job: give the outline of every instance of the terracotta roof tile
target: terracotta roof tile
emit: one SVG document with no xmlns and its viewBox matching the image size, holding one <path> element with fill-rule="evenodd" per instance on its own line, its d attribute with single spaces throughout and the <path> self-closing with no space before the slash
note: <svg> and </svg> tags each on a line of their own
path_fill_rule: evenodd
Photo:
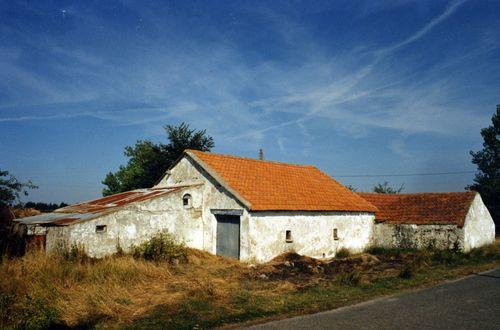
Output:
<svg viewBox="0 0 500 330">
<path fill-rule="evenodd" d="M 474 192 L 451 192 L 449 193 L 429 193 L 407 194 L 387 194 L 365 193 L 357 193 L 362 197 L 377 207 L 376 218 L 378 222 L 409 224 L 454 224 L 460 227 L 464 225 L 466 215 L 476 193 Z"/>
<path fill-rule="evenodd" d="M 313 166 L 306 166 L 274 162 L 201 152 L 200 151 L 188 150 L 212 169 L 233 189 L 251 204 L 251 210 L 256 211 L 272 210 L 333 211 L 373 212 L 377 209 L 372 205 Z"/>
</svg>

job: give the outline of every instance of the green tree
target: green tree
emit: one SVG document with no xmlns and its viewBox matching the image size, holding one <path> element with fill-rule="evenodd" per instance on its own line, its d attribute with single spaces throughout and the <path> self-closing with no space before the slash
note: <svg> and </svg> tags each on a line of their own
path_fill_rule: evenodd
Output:
<svg viewBox="0 0 500 330">
<path fill-rule="evenodd" d="M 376 184 L 373 188 L 373 192 L 377 193 L 386 194 L 396 194 L 401 193 L 404 189 L 404 184 L 403 184 L 398 188 L 394 188 L 389 185 L 389 182 L 385 181 L 386 182 Z"/>
<path fill-rule="evenodd" d="M 61 208 L 69 205 L 68 204 L 63 202 L 59 203 L 61 204 L 54 203 L 34 202 L 29 201 L 29 202 L 24 203 L 24 207 L 27 208 L 32 208 L 39 211 L 44 212 L 51 212 L 59 208 Z"/>
<path fill-rule="evenodd" d="M 21 194 L 28 196 L 28 189 L 34 189 L 39 188 L 30 181 L 26 182 L 22 182 L 12 175 L 7 171 L 0 170 L 0 206 L 7 206 L 11 205 L 14 201 L 18 201 Z"/>
<path fill-rule="evenodd" d="M 127 146 L 124 153 L 129 159 L 126 166 L 120 166 L 119 170 L 115 173 L 109 172 L 106 176 L 102 183 L 106 186 L 103 190 L 103 195 L 106 196 L 122 192 L 140 188 L 148 188 L 156 184 L 166 171 L 182 154 L 185 149 L 192 149 L 204 151 L 210 151 L 214 146 L 213 138 L 207 135 L 205 130 L 198 130 L 190 129 L 188 124 L 182 122 L 179 126 L 166 125 L 165 128 L 169 142 L 168 144 L 160 143 L 156 144 L 148 140 L 138 140 L 134 146 Z"/>
<path fill-rule="evenodd" d="M 352 185 L 347 185 L 346 188 L 347 188 L 353 192 L 357 192 L 358 188 Z"/>
<path fill-rule="evenodd" d="M 474 179 L 474 183 L 465 188 L 479 192 L 485 204 L 488 208 L 496 224 L 497 230 L 500 223 L 500 105 L 497 105 L 496 112 L 492 118 L 492 125 L 481 130 L 481 134 L 483 138 L 483 149 L 477 152 L 471 151 L 472 161 L 477 166 L 478 170 Z"/>
</svg>

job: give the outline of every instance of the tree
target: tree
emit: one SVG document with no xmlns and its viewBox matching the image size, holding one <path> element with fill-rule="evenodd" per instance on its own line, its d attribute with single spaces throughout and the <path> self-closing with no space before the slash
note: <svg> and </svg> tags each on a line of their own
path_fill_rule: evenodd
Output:
<svg viewBox="0 0 500 330">
<path fill-rule="evenodd" d="M 500 221 L 500 105 L 497 105 L 496 112 L 492 118 L 492 125 L 481 130 L 481 134 L 483 139 L 483 149 L 476 152 L 470 151 L 472 158 L 472 163 L 477 165 L 478 170 L 474 179 L 474 183 L 465 188 L 476 191 L 480 193 L 485 204 L 488 208 L 498 228 Z"/>
<path fill-rule="evenodd" d="M 168 144 L 160 143 L 156 144 L 148 140 L 138 140 L 134 146 L 126 146 L 124 153 L 129 159 L 126 166 L 120 166 L 119 170 L 115 173 L 109 172 L 106 176 L 102 183 L 107 187 L 103 189 L 103 195 L 106 196 L 122 192 L 140 188 L 148 188 L 156 184 L 166 171 L 182 154 L 185 149 L 193 149 L 203 151 L 210 151 L 214 146 L 213 138 L 207 135 L 205 130 L 198 130 L 190 129 L 188 124 L 182 122 L 179 126 L 166 125 L 165 128 L 169 142 Z"/>
<path fill-rule="evenodd" d="M 357 192 L 358 188 L 352 185 L 347 185 L 346 188 L 347 188 L 353 192 Z"/>
<path fill-rule="evenodd" d="M 389 185 L 389 182 L 385 181 L 384 183 L 380 183 L 376 184 L 373 188 L 373 192 L 377 193 L 386 194 L 396 194 L 401 193 L 404 189 L 404 184 L 403 184 L 398 188 L 394 188 Z"/>
<path fill-rule="evenodd" d="M 34 185 L 31 181 L 25 182 L 21 182 L 7 171 L 0 170 L 0 206 L 10 206 L 14 201 L 18 201 L 21 194 L 27 196 L 29 189 L 37 189 L 38 187 Z"/>
<path fill-rule="evenodd" d="M 51 212 L 59 208 L 60 208 L 64 207 L 69 205 L 68 204 L 63 202 L 59 203 L 60 204 L 54 203 L 34 202 L 29 201 L 29 202 L 24 203 L 24 208 L 30 208 L 43 212 Z"/>
</svg>

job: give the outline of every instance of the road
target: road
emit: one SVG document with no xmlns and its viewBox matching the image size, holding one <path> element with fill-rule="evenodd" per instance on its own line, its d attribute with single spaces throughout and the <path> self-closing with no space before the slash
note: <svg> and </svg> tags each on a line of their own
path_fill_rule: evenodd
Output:
<svg viewBox="0 0 500 330">
<path fill-rule="evenodd" d="M 389 297 L 382 298 L 330 311 L 271 322 L 247 328 L 255 330 L 298 329 L 406 329 L 500 329 L 500 267 L 492 271 L 470 276 L 462 279 L 417 291 Z"/>
</svg>

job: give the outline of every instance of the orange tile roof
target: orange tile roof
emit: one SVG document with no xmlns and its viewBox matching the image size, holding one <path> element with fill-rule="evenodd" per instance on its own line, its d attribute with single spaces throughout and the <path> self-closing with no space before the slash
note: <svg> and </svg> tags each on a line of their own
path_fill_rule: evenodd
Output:
<svg viewBox="0 0 500 330">
<path fill-rule="evenodd" d="M 397 224 L 454 224 L 460 227 L 464 225 L 466 215 L 476 193 L 468 192 L 432 193 L 402 194 L 357 193 L 362 197 L 377 207 L 379 211 L 376 214 L 376 221 Z"/>
<path fill-rule="evenodd" d="M 250 203 L 250 209 L 254 211 L 278 211 L 285 210 L 308 211 L 334 211 L 373 212 L 377 209 L 372 205 L 313 166 L 305 166 L 243 158 L 233 156 L 208 153 L 188 149 L 187 154 L 192 154 L 204 163 L 199 165 L 208 165 L 231 188 Z"/>
</svg>

